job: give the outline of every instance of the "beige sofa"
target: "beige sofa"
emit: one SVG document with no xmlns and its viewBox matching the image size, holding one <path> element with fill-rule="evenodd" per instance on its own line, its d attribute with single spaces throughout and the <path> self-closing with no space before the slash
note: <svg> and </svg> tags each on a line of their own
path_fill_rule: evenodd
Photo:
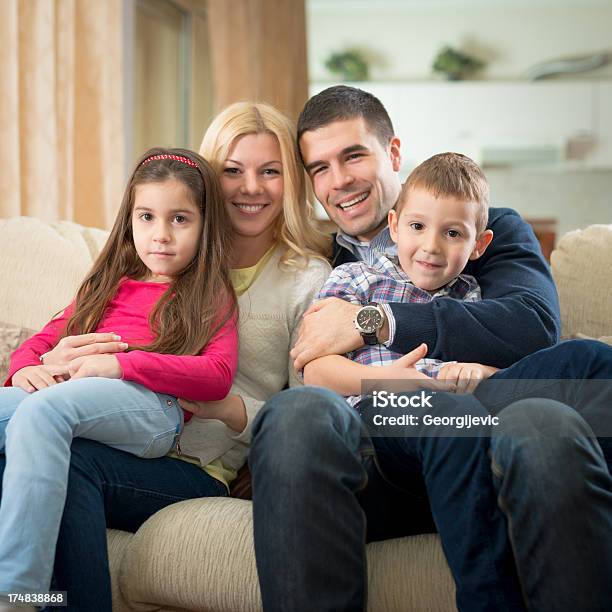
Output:
<svg viewBox="0 0 612 612">
<path fill-rule="evenodd" d="M 109 530 L 108 539 L 113 581 L 114 610 L 180 610 L 238 612 L 261 609 L 253 550 L 250 502 L 236 499 L 199 499 L 177 504 L 160 512 L 147 521 L 136 534 Z M 0 288 L 0 370 L 5 367 L 8 354 L 20 341 L 39 328 L 56 312 L 69 302 L 79 281 L 83 277 L 106 238 L 107 233 L 66 222 L 49 224 L 30 218 L 0 220 Z M 368 545 L 369 581 L 369 609 L 382 612 L 433 611 L 454 610 L 454 586 L 437 535 L 421 535 Z M 612 226 L 599 225 L 565 235 L 552 256 L 553 271 L 560 293 L 564 335 L 612 336 Z"/>
</svg>

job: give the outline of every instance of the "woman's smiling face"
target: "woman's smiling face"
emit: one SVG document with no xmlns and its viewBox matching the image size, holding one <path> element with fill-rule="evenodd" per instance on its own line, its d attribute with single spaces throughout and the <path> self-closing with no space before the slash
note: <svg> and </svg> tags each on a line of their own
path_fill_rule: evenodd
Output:
<svg viewBox="0 0 612 612">
<path fill-rule="evenodd" d="M 233 229 L 237 235 L 250 238 L 261 237 L 272 244 L 274 237 L 275 222 L 282 212 L 284 186 L 280 147 L 276 136 L 268 133 L 249 134 L 236 138 L 231 147 L 222 168 L 220 180 Z"/>
</svg>

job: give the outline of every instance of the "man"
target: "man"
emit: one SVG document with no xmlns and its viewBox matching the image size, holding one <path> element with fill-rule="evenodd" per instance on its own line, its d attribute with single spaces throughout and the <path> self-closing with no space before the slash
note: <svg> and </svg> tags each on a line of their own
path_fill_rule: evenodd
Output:
<svg viewBox="0 0 612 612">
<path fill-rule="evenodd" d="M 528 354 L 557 342 L 560 328 L 558 300 L 550 273 L 530 228 L 515 212 L 508 209 L 493 209 L 488 220 L 496 238 L 484 258 L 467 266 L 464 273 L 474 275 L 480 283 L 485 302 L 462 307 L 450 302 L 423 305 L 397 304 L 390 308 L 391 337 L 388 341 L 391 349 L 404 352 L 425 342 L 430 350 L 430 357 L 442 360 L 479 361 L 498 367 L 505 367 Z M 373 96 L 348 87 L 334 87 L 326 90 L 308 102 L 298 121 L 298 137 L 302 157 L 318 198 L 331 218 L 341 229 L 334 245 L 333 265 L 367 259 L 374 250 L 395 250 L 386 227 L 388 212 L 396 202 L 401 186 L 398 173 L 401 161 L 399 140 L 394 136 L 391 122 L 382 104 Z M 303 335 L 293 351 L 296 369 L 300 369 L 315 357 L 325 354 L 344 353 L 363 345 L 363 341 L 353 324 L 357 308 L 338 300 L 330 300 L 317 305 L 317 311 L 325 309 L 325 315 L 306 317 Z M 460 327 L 478 341 L 455 338 L 452 333 L 443 333 Z M 387 326 L 378 334 L 381 340 L 387 340 Z"/>
<path fill-rule="evenodd" d="M 490 429 L 481 428 L 471 437 L 427 436 L 422 429 L 412 430 L 408 437 L 369 437 L 362 422 L 341 397 L 325 389 L 304 387 L 283 392 L 265 404 L 254 426 L 250 463 L 253 476 L 255 548 L 265 610 L 363 610 L 366 599 L 365 541 L 438 530 L 457 586 L 457 603 L 460 610 L 488 610 L 555 609 L 574 601 L 576 609 L 595 609 L 605 587 L 605 570 L 587 575 L 589 566 L 568 571 L 567 558 L 557 563 L 557 555 L 593 543 L 598 563 L 609 569 L 612 550 L 606 535 L 611 527 L 612 489 L 608 468 L 586 422 L 572 408 L 553 402 L 522 401 L 508 407 L 506 428 L 500 428 L 489 442 Z M 495 238 L 484 256 L 466 267 L 465 272 L 476 277 L 482 289 L 483 301 L 470 303 L 447 299 L 421 304 L 389 304 L 373 329 L 358 331 L 354 323 L 360 307 L 332 298 L 316 304 L 305 317 L 302 334 L 292 353 L 297 370 L 318 357 L 355 350 L 373 338 L 399 353 L 407 353 L 425 341 L 431 358 L 506 366 L 557 341 L 560 325 L 556 289 L 531 230 L 513 210 L 492 208 L 488 219 Z M 399 195 L 400 145 L 384 107 L 371 94 L 340 85 L 323 91 L 307 103 L 298 121 L 298 139 L 302 158 L 318 198 L 340 230 L 334 245 L 334 265 L 355 260 L 373 261 L 379 253 L 394 256 L 394 246 L 386 226 L 387 214 Z M 546 537 L 546 550 L 530 565 L 530 548 L 546 515 L 528 529 L 524 521 L 546 490 L 548 508 L 559 502 L 558 525 L 569 539 L 564 546 Z M 551 438 L 542 461 L 521 462 L 509 434 L 531 435 L 542 431 L 541 424 L 561 423 L 569 436 Z M 576 529 L 572 518 L 576 505 L 565 503 L 555 470 L 545 469 L 547 458 L 558 458 L 562 453 L 575 467 L 569 496 L 586 515 L 585 530 Z M 433 414 L 440 417 L 489 414 L 475 397 L 439 394 Z M 556 356 L 537 357 L 527 371 L 534 378 L 578 378 L 584 371 L 573 367 L 571 358 L 563 360 L 564 369 L 556 368 Z M 504 515 L 500 512 L 492 482 L 490 452 L 496 471 L 496 484 L 507 514 L 519 524 L 510 534 L 517 553 L 517 576 Z M 599 363 L 599 346 L 569 345 L 564 352 L 575 353 L 576 363 L 586 363 L 589 351 L 594 352 L 593 362 Z M 521 475 L 538 465 L 539 490 L 521 490 Z M 585 504 L 581 492 L 587 476 L 593 487 L 594 504 Z M 523 527 L 529 532 L 517 547 L 515 538 Z M 597 370 L 603 377 L 612 377 L 611 365 Z M 525 412 L 542 416 L 538 422 L 525 419 Z M 548 582 L 542 580 L 542 571 L 550 573 Z"/>
</svg>

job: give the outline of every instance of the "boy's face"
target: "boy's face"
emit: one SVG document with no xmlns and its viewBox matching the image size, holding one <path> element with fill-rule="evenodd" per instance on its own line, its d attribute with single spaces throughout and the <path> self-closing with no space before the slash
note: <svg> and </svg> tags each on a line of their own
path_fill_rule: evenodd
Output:
<svg viewBox="0 0 612 612">
<path fill-rule="evenodd" d="M 402 269 L 416 286 L 427 291 L 433 291 L 442 287 L 460 274 L 468 261 L 480 257 L 494 236 L 490 230 L 486 230 L 478 236 L 476 229 L 478 203 L 459 200 L 453 197 L 443 197 L 437 198 L 425 189 L 416 186 L 409 191 L 399 214 L 392 210 L 389 214 L 389 225 L 392 239 L 397 243 L 399 260 Z"/>
<path fill-rule="evenodd" d="M 398 173 L 401 161 L 398 138 L 393 138 L 387 147 L 383 146 L 375 133 L 371 131 L 363 118 L 357 118 L 333 122 L 315 130 L 305 132 L 300 139 L 300 149 L 306 170 L 311 179 L 316 196 L 327 212 L 331 220 L 339 226 L 342 231 L 363 241 L 370 241 L 386 223 L 388 212 L 395 203 L 401 189 Z"/>
</svg>

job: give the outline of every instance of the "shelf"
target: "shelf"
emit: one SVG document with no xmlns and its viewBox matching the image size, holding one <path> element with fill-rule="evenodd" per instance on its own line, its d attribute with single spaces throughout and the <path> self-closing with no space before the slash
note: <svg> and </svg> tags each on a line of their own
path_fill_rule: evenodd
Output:
<svg viewBox="0 0 612 612">
<path fill-rule="evenodd" d="M 386 107 L 402 144 L 403 166 L 405 172 L 432 155 L 442 151 L 456 151 L 464 153 L 479 162 L 486 161 L 485 150 L 508 151 L 503 167 L 524 168 L 523 164 L 511 164 L 513 151 L 523 151 L 525 160 L 533 153 L 548 151 L 560 161 L 553 164 L 529 164 L 529 168 L 548 171 L 595 171 L 612 169 L 612 81 L 546 80 L 534 83 L 526 81 L 479 81 L 365 82 L 352 84 L 376 95 Z M 325 83 L 311 83 L 311 95 L 329 86 Z"/>
</svg>

